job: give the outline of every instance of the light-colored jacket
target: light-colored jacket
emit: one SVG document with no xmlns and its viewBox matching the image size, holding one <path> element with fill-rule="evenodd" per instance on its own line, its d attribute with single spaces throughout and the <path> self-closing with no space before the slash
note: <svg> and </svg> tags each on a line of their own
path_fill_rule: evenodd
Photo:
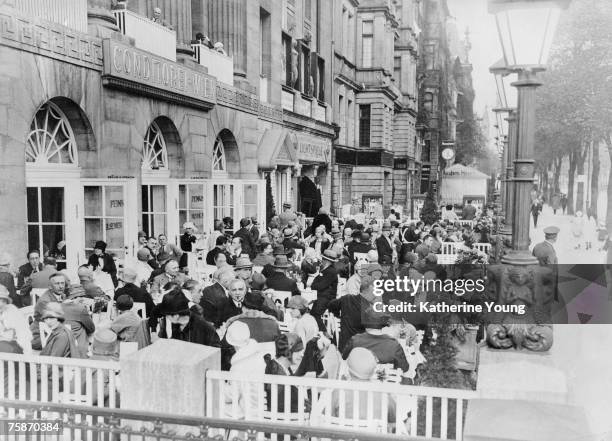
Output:
<svg viewBox="0 0 612 441">
<path fill-rule="evenodd" d="M 15 341 L 21 348 L 24 354 L 31 354 L 32 350 L 31 344 L 32 336 L 27 319 L 14 305 L 8 304 L 3 312 L 0 313 L 0 341 Z"/>
<path fill-rule="evenodd" d="M 230 385 L 226 390 L 228 393 L 225 400 L 226 405 L 225 416 L 235 419 L 255 419 L 258 415 L 259 396 L 263 391 L 260 385 L 253 383 L 245 382 L 241 382 L 236 389 Z M 264 375 L 266 366 L 261 349 L 255 340 L 251 339 L 248 344 L 242 347 L 238 348 L 231 360 L 231 365 L 230 372 L 260 375 Z"/>
</svg>

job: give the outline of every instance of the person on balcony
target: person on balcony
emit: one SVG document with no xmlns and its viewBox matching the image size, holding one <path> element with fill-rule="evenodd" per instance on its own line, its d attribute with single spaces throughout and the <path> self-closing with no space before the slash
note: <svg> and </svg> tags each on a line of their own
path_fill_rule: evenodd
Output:
<svg viewBox="0 0 612 441">
<path fill-rule="evenodd" d="M 4 285 L 0 285 L 0 352 L 23 354 L 31 354 L 32 350 L 31 345 L 32 336 L 29 328 L 27 319 L 12 302 L 9 292 Z"/>
<path fill-rule="evenodd" d="M 227 56 L 227 54 L 225 50 L 224 51 L 224 47 L 223 43 L 219 42 L 216 42 L 214 45 L 214 50 L 223 55 L 223 56 Z"/>
<path fill-rule="evenodd" d="M 162 12 L 161 8 L 157 7 L 155 7 L 153 12 L 153 16 L 151 19 L 152 21 L 161 25 L 168 28 L 168 29 L 172 30 L 173 28 L 171 25 L 162 18 Z"/>
</svg>

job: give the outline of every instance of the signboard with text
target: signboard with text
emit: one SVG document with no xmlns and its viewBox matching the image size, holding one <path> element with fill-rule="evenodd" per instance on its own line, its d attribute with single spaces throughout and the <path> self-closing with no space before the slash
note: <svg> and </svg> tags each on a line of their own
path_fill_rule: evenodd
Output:
<svg viewBox="0 0 612 441">
<path fill-rule="evenodd" d="M 298 160 L 320 163 L 329 163 L 331 159 L 331 140 L 317 139 L 313 137 L 307 137 L 297 136 L 296 151 Z"/>
<path fill-rule="evenodd" d="M 103 69 L 103 79 L 105 85 L 135 91 L 141 94 L 152 96 L 168 101 L 175 102 L 200 108 L 210 108 L 216 103 L 216 79 L 210 75 L 141 50 L 114 40 L 107 39 L 103 41 L 104 60 Z"/>
</svg>

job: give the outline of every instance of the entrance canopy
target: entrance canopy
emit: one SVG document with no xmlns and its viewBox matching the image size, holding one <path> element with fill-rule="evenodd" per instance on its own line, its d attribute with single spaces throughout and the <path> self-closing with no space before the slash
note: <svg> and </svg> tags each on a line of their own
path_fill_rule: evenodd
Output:
<svg viewBox="0 0 612 441">
<path fill-rule="evenodd" d="M 295 147 L 295 136 L 291 134 L 285 129 L 267 129 L 262 138 L 258 148 L 258 168 L 264 170 L 269 170 L 273 169 L 278 165 L 292 166 L 298 163 Z"/>
</svg>

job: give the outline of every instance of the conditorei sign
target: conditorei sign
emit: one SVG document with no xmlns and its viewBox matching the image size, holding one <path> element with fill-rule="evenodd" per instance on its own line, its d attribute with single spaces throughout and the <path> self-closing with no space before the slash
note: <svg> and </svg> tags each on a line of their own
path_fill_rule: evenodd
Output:
<svg viewBox="0 0 612 441">
<path fill-rule="evenodd" d="M 331 140 L 327 139 L 319 139 L 310 137 L 297 136 L 296 151 L 298 160 L 310 162 L 323 163 L 329 163 L 331 158 Z"/>
<path fill-rule="evenodd" d="M 104 60 L 103 67 L 103 82 L 105 86 L 124 89 L 167 101 L 202 109 L 211 109 L 216 102 L 216 78 L 207 74 L 113 40 L 108 39 L 103 41 Z"/>
</svg>

